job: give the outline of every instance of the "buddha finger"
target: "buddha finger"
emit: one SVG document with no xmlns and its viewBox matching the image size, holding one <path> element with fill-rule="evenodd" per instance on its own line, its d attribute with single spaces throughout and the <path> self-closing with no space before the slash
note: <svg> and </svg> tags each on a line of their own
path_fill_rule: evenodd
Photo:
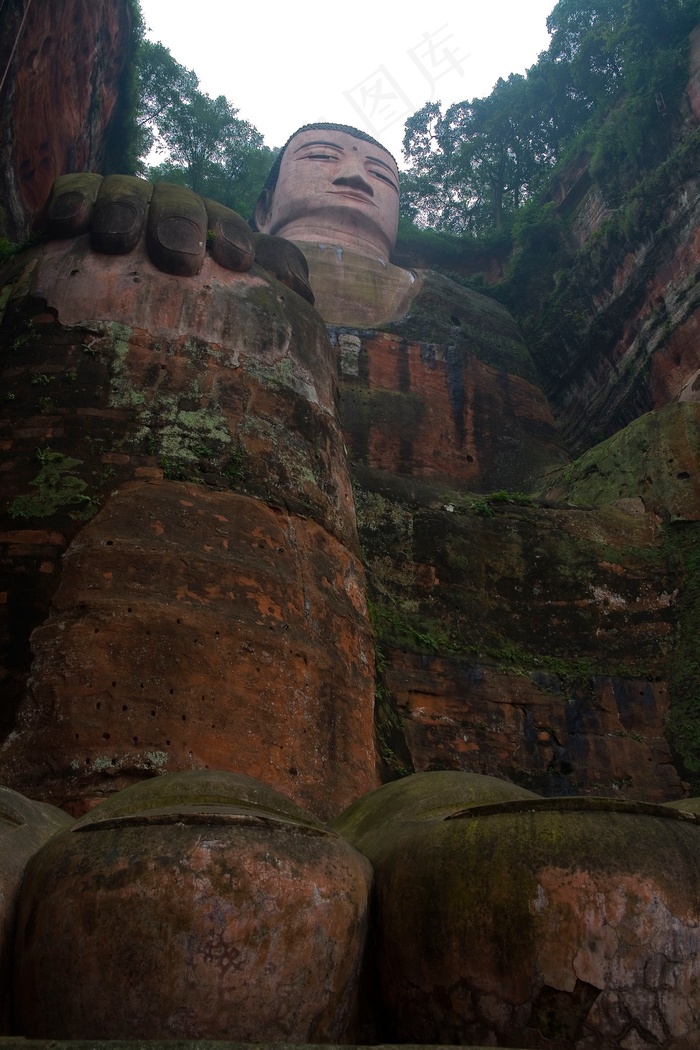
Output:
<svg viewBox="0 0 700 1050">
<path fill-rule="evenodd" d="M 271 273 L 279 280 L 313 305 L 314 296 L 309 283 L 309 274 L 307 261 L 302 251 L 290 241 L 283 238 L 265 234 L 256 234 L 254 238 L 255 244 L 255 262 Z"/>
<path fill-rule="evenodd" d="M 192 191 L 184 187 L 162 182 L 155 185 L 149 208 L 146 230 L 147 247 L 152 262 L 163 272 L 180 276 L 194 276 L 199 272 L 206 252 L 207 215 L 202 199 Z"/>
<path fill-rule="evenodd" d="M 54 182 L 46 211 L 47 231 L 51 238 L 67 238 L 79 236 L 89 231 L 95 202 L 103 180 L 102 176 L 91 173 L 78 173 L 60 176 Z"/>
<path fill-rule="evenodd" d="M 147 209 L 153 188 L 151 184 L 135 176 L 111 175 L 104 179 L 100 187 L 93 213 L 91 228 L 91 247 L 98 252 L 115 255 L 125 254 L 134 250 L 138 243 L 143 230 Z"/>
<path fill-rule="evenodd" d="M 255 258 L 255 251 L 252 231 L 243 218 L 236 212 L 210 199 L 205 198 L 204 203 L 207 214 L 207 246 L 210 254 L 215 261 L 224 268 L 237 272 L 245 272 L 252 266 Z"/>
</svg>

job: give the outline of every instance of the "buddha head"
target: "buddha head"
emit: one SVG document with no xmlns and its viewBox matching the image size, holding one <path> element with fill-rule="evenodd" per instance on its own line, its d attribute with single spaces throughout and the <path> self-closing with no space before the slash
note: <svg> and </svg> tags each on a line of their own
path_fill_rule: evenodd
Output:
<svg viewBox="0 0 700 1050">
<path fill-rule="evenodd" d="M 375 140 L 361 131 L 342 125 L 319 123 L 305 126 L 293 134 L 279 155 L 255 207 L 253 222 L 258 231 L 302 242 L 324 242 L 387 262 L 396 240 L 399 208 L 399 186 L 397 165 L 391 154 Z"/>
</svg>

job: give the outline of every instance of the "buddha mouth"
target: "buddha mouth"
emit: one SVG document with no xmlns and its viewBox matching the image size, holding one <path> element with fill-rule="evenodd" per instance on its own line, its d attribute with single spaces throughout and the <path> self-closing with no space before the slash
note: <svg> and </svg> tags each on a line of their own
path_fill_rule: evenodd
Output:
<svg viewBox="0 0 700 1050">
<path fill-rule="evenodd" d="M 355 201 L 357 201 L 371 205 L 376 208 L 376 204 L 369 195 L 359 190 L 343 189 L 332 189 L 325 192 L 335 195 L 343 196 Z"/>
</svg>

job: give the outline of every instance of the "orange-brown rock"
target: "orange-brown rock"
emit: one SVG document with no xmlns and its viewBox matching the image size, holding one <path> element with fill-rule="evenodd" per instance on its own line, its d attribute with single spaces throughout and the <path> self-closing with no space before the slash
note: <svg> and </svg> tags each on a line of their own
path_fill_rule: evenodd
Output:
<svg viewBox="0 0 700 1050">
<path fill-rule="evenodd" d="M 638 230 L 630 240 L 620 231 L 598 267 L 592 262 L 583 280 L 585 288 L 581 314 L 574 323 L 551 326 L 550 334 L 539 343 L 535 336 L 529 344 L 555 416 L 570 450 L 581 452 L 614 433 L 645 412 L 677 400 L 698 400 L 696 381 L 700 372 L 700 358 L 698 354 L 700 241 L 700 185 L 690 159 L 691 174 L 684 178 L 671 174 L 666 206 L 657 231 Z M 595 186 L 589 194 L 600 194 Z"/>
<path fill-rule="evenodd" d="M 12 737 L 12 777 L 78 808 L 116 785 L 161 769 L 213 765 L 258 775 L 328 815 L 374 784 L 372 749 L 373 663 L 350 484 L 336 408 L 335 362 L 323 322 L 308 304 L 260 269 L 234 275 L 207 258 L 199 278 L 188 280 L 163 274 L 150 263 L 143 248 L 129 257 L 97 256 L 83 239 L 46 246 L 16 259 L 9 278 L 10 301 L 4 321 L 3 379 L 12 397 L 3 401 L 4 483 L 2 514 L 4 647 L 7 689 L 6 727 L 11 721 L 29 664 L 28 633 L 45 619 L 59 580 L 62 554 L 75 535 L 52 623 L 38 649 L 35 684 L 48 704 L 35 723 L 29 700 Z M 74 669 L 71 685 L 52 676 L 56 661 Z M 114 498 L 109 494 L 129 480 L 140 485 Z M 103 516 L 78 535 L 103 502 Z M 26 760 L 41 738 L 42 758 Z M 181 705 L 169 698 L 186 683 Z M 205 674 L 201 649 L 214 661 Z M 71 636 L 71 646 L 63 651 L 57 639 Z M 173 482 L 198 482 L 192 491 Z"/>
<path fill-rule="evenodd" d="M 106 506 L 69 547 L 50 617 L 32 636 L 33 662 L 28 694 L 0 758 L 6 782 L 79 813 L 107 793 L 153 774 L 196 768 L 222 769 L 249 774 L 283 791 L 322 817 L 332 815 L 376 784 L 373 753 L 373 652 L 364 599 L 364 575 L 358 559 L 316 523 L 241 494 L 209 492 L 191 484 L 159 481 L 129 484 L 113 494 Z"/>
<path fill-rule="evenodd" d="M 662 801 L 681 795 L 683 786 L 664 732 L 670 710 L 668 683 L 595 675 L 581 688 L 568 689 L 555 674 L 506 668 L 490 663 L 463 663 L 453 659 L 389 651 L 387 655 L 386 681 L 401 716 L 408 750 L 415 770 L 460 769 L 513 779 L 548 794 L 594 794 L 615 792 L 616 797 Z"/>
<path fill-rule="evenodd" d="M 461 769 L 509 778 L 544 794 L 599 793 L 661 801 L 682 795 L 685 776 L 667 739 L 679 577 L 658 519 L 639 505 L 592 510 L 527 504 L 505 494 L 428 509 L 357 488 L 356 495 L 361 539 L 366 555 L 383 680 L 378 709 L 380 748 L 388 776 L 403 769 Z"/>
<path fill-rule="evenodd" d="M 54 807 L 35 802 L 6 787 L 0 787 L 0 1036 L 8 1035 L 11 1029 L 10 1022 L 11 1011 L 10 994 L 17 900 L 26 865 L 31 857 L 54 835 L 70 826 L 72 822 L 70 817 Z"/>
<path fill-rule="evenodd" d="M 16 0 L 7 0 L 3 7 L 0 47 L 0 75 L 5 77 L 1 95 L 0 122 L 4 130 L 0 186 L 4 211 L 0 218 L 0 234 L 22 242 L 34 218 L 48 198 L 54 178 L 67 172 L 100 170 L 110 150 L 110 134 L 116 131 L 120 117 L 119 108 L 128 106 L 128 90 L 123 78 L 132 48 L 133 16 L 128 0 L 67 0 L 57 5 L 48 0 L 34 0 L 29 4 Z"/>
<path fill-rule="evenodd" d="M 343 425 L 352 462 L 363 478 L 369 473 L 385 480 L 389 475 L 409 477 L 416 486 L 426 479 L 446 486 L 485 492 L 506 488 L 530 491 L 545 471 L 569 462 L 531 360 L 512 318 L 499 304 L 433 273 L 422 275 L 407 316 L 380 331 L 331 326 L 330 332 L 340 360 Z"/>
<path fill-rule="evenodd" d="M 58 581 L 63 550 L 119 482 L 147 477 L 192 480 L 215 490 L 248 492 L 322 522 L 351 552 L 358 550 L 353 503 L 336 409 L 335 359 L 321 320 L 306 303 L 261 270 L 234 275 L 207 259 L 202 277 L 192 282 L 156 271 L 143 250 L 128 259 L 89 252 L 87 237 L 18 256 L 5 275 L 4 298 L 9 300 L 1 330 L 3 399 L 0 405 L 3 493 L 0 505 L 0 645 L 5 697 L 3 730 L 11 720 L 28 666 L 28 633 L 44 620 Z"/>
<path fill-rule="evenodd" d="M 386 1023 L 382 1038 L 413 1043 L 470 1044 L 621 1050 L 645 1046 L 691 1050 L 698 1042 L 700 925 L 699 832 L 695 817 L 662 807 L 600 799 L 530 799 L 475 805 L 455 813 L 417 819 L 390 811 L 381 829 L 361 830 L 362 801 L 353 811 L 357 834 L 350 821 L 344 831 L 359 849 L 365 848 L 376 869 L 378 961 Z"/>
<path fill-rule="evenodd" d="M 82 1039 L 219 1039 L 279 1043 L 334 1042 L 346 1040 L 365 937 L 368 895 L 372 877 L 370 864 L 340 837 L 278 793 L 251 779 L 224 774 L 185 773 L 135 786 L 102 804 L 37 856 L 25 879 L 18 918 L 15 1008 L 17 1030 L 28 1037 Z"/>
</svg>

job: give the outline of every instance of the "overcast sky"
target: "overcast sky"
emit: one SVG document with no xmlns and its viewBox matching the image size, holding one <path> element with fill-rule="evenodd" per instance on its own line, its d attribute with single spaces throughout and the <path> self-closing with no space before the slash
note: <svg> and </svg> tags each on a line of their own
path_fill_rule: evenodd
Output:
<svg viewBox="0 0 700 1050">
<path fill-rule="evenodd" d="M 431 99 L 446 104 L 488 94 L 498 78 L 525 71 L 548 45 L 546 19 L 556 0 L 429 0 L 420 4 L 389 5 L 388 0 L 336 5 L 325 0 L 238 0 L 140 0 L 150 39 L 160 40 L 180 63 L 197 72 L 202 90 L 213 96 L 224 94 L 263 135 L 269 147 L 281 146 L 302 123 L 329 121 L 361 127 L 382 142 L 403 166 L 401 147 L 405 119 Z"/>
</svg>

